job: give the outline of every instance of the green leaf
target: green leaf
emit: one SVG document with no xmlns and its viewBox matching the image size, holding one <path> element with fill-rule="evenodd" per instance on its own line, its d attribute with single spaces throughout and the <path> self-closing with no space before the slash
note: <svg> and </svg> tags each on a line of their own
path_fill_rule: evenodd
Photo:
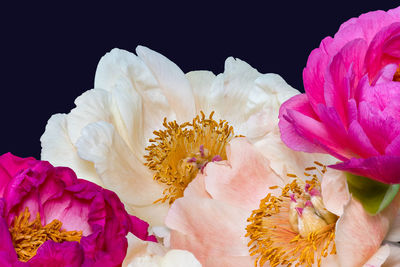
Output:
<svg viewBox="0 0 400 267">
<path fill-rule="evenodd" d="M 352 195 L 361 202 L 364 208 L 369 214 L 374 215 L 378 213 L 388 206 L 392 201 L 398 192 L 400 187 L 399 183 L 394 185 L 382 183 L 363 176 L 358 176 L 350 173 L 346 173 L 348 185 L 349 190 Z"/>
</svg>

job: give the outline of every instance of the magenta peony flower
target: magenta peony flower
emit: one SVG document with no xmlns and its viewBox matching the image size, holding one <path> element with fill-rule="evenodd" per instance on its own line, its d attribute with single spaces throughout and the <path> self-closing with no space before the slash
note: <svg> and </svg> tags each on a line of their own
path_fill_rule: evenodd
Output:
<svg viewBox="0 0 400 267">
<path fill-rule="evenodd" d="M 126 235 L 131 232 L 141 239 L 155 241 L 154 236 L 148 236 L 147 230 L 148 224 L 133 216 L 128 215 L 116 194 L 85 180 L 78 179 L 71 169 L 64 167 L 54 167 L 46 161 L 40 161 L 33 158 L 20 158 L 8 153 L 0 156 L 0 266 L 120 266 L 125 256 L 127 248 L 127 242 Z"/>
<path fill-rule="evenodd" d="M 344 161 L 332 167 L 389 184 L 400 183 L 400 48 L 400 7 L 387 12 L 377 11 L 364 14 L 357 18 L 353 18 L 341 25 L 334 38 L 328 37 L 321 41 L 320 47 L 312 51 L 303 74 L 305 94 L 296 95 L 283 104 L 280 110 L 280 127 L 282 140 L 291 148 L 302 151 L 311 152 L 323 152 L 328 153 Z"/>
</svg>

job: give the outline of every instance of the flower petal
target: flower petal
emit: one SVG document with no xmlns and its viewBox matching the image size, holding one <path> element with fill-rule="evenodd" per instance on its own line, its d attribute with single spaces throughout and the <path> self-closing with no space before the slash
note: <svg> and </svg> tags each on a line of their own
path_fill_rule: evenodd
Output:
<svg viewBox="0 0 400 267">
<path fill-rule="evenodd" d="M 171 234 L 171 248 L 190 250 L 203 264 L 205 259 L 209 256 L 231 255 L 232 256 L 244 256 L 248 255 L 247 239 L 245 237 L 246 220 L 250 212 L 227 204 L 220 201 L 196 197 L 186 196 L 176 200 L 172 205 L 166 218 L 166 225 L 172 229 Z M 236 238 L 220 238 L 222 232 L 227 237 L 231 236 Z"/>
<path fill-rule="evenodd" d="M 82 266 L 84 259 L 84 253 L 81 247 L 78 242 L 65 242 L 59 243 L 49 240 L 42 244 L 37 251 L 37 253 L 32 259 L 28 261 L 29 265 L 33 267 L 42 267 L 63 266 L 78 267 Z"/>
<path fill-rule="evenodd" d="M 177 118 L 180 122 L 191 121 L 195 116 L 195 104 L 193 92 L 188 81 L 179 67 L 174 63 L 162 55 L 143 46 L 138 46 L 136 49 L 138 56 L 144 61 L 155 77 L 168 100 L 170 107 L 175 111 Z"/>
<path fill-rule="evenodd" d="M 379 248 L 389 229 L 390 223 L 399 210 L 400 200 L 400 196 L 399 194 L 390 205 L 380 213 L 374 216 L 367 214 L 359 202 L 352 198 L 345 207 L 342 215 L 339 219 L 336 226 L 336 237 L 335 241 L 340 264 L 344 266 L 360 266 L 365 263 Z"/>
<path fill-rule="evenodd" d="M 358 158 L 353 158 L 347 161 L 334 165 L 330 165 L 329 167 L 339 170 L 347 171 L 361 176 L 368 177 L 375 180 L 385 183 L 389 184 L 393 184 L 400 183 L 400 179 L 399 175 L 400 169 L 400 156 L 395 156 L 383 155 L 381 156 L 371 157 L 366 159 Z"/>
<path fill-rule="evenodd" d="M 384 262 L 383 267 L 399 267 L 400 265 L 400 247 L 396 244 L 397 245 L 393 245 L 389 244 L 390 249 L 390 253 L 386 261 Z"/>
<path fill-rule="evenodd" d="M 259 205 L 259 201 L 269 193 L 274 191 L 268 188 L 274 186 L 284 187 L 282 179 L 278 176 L 268 167 L 269 163 L 245 138 L 234 138 L 226 148 L 228 158 L 226 162 L 221 162 L 209 163 L 205 170 L 205 185 L 207 192 L 209 192 L 213 199 L 223 201 L 233 206 L 240 207 L 249 210 L 256 209 Z"/>
<path fill-rule="evenodd" d="M 380 267 L 386 260 L 389 257 L 390 253 L 390 249 L 389 245 L 383 245 L 385 246 L 381 246 L 375 253 L 363 266 L 368 267 Z"/>
<path fill-rule="evenodd" d="M 343 215 L 343 209 L 350 199 L 350 195 L 348 189 L 346 181 L 346 176 L 344 172 L 335 170 L 328 168 L 326 173 L 323 175 L 321 183 L 321 189 L 322 197 L 325 207 L 331 212 L 339 216 Z"/>
<path fill-rule="evenodd" d="M 53 166 L 66 166 L 74 169 L 78 177 L 82 178 L 103 186 L 103 183 L 98 176 L 93 164 L 90 162 L 80 158 L 68 134 L 67 118 L 67 114 L 56 114 L 51 117 L 47 123 L 45 132 L 40 139 L 42 148 L 41 155 L 41 159 L 49 161 Z"/>
<path fill-rule="evenodd" d="M 89 125 L 83 129 L 82 134 L 76 145 L 80 156 L 85 159 L 91 161 L 95 164 L 96 170 L 107 188 L 116 192 L 125 204 L 141 207 L 154 204 L 152 203 L 161 197 L 163 188 L 160 184 L 154 182 L 151 174 L 147 168 L 136 157 L 129 149 L 124 141 L 114 129 L 111 124 L 104 122 L 97 122 Z M 136 215 L 147 220 L 152 224 L 154 220 L 158 222 L 164 214 L 152 214 L 155 218 L 145 218 L 138 214 Z M 164 204 L 160 206 L 166 207 Z"/>
</svg>

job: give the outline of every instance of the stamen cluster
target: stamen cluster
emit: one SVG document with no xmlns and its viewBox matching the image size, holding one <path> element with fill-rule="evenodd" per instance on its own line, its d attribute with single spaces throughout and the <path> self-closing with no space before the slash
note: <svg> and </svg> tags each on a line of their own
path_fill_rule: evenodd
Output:
<svg viewBox="0 0 400 267">
<path fill-rule="evenodd" d="M 312 167 L 306 168 L 305 175 L 311 176 L 311 180 L 305 182 L 292 173 L 287 176 L 294 178 L 291 183 L 282 188 L 280 196 L 275 196 L 270 193 L 260 202 L 259 209 L 253 211 L 251 216 L 247 219 L 250 224 L 246 227 L 247 232 L 246 236 L 251 239 L 248 245 L 251 256 L 256 256 L 255 266 L 263 266 L 267 261 L 272 266 L 284 265 L 289 266 L 312 266 L 315 262 L 320 267 L 322 257 L 326 257 L 330 254 L 336 254 L 336 250 L 334 241 L 335 235 L 335 223 L 338 217 L 327 211 L 323 205 L 321 196 L 319 195 L 320 185 L 317 174 L 323 174 L 326 170 L 325 166 L 317 162 L 314 163 L 323 169 Z M 278 187 L 272 187 L 269 189 L 275 189 Z"/>
<path fill-rule="evenodd" d="M 28 207 L 20 215 L 15 217 L 13 225 L 9 230 L 11 235 L 13 244 L 19 260 L 25 262 L 35 256 L 39 247 L 45 242 L 49 240 L 52 240 L 58 243 L 66 241 L 80 241 L 82 236 L 82 231 L 66 231 L 61 229 L 62 223 L 56 219 L 44 226 L 42 226 L 40 215 L 39 212 L 33 221 L 29 222 L 30 216 L 31 216 Z"/>
<path fill-rule="evenodd" d="M 165 117 L 163 125 L 166 129 L 152 132 L 157 137 L 149 140 L 152 144 L 145 149 L 150 153 L 145 156 L 146 161 L 145 165 L 150 169 L 155 171 L 153 178 L 168 187 L 163 191 L 164 196 L 155 202 L 164 202 L 168 200 L 170 205 L 178 198 L 183 196 L 183 193 L 188 184 L 194 179 L 199 171 L 202 171 L 208 162 L 226 160 L 226 153 L 225 148 L 227 143 L 231 140 L 234 135 L 233 127 L 224 120 L 218 122 L 213 119 L 214 112 L 211 113 L 207 119 L 203 111 L 200 116 L 196 116 L 192 122 L 186 122 L 180 125 L 176 121 L 168 122 Z"/>
</svg>

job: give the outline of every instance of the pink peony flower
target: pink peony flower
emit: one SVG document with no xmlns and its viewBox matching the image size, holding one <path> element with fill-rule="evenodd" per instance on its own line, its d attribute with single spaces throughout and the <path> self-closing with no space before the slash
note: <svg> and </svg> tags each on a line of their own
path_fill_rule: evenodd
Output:
<svg viewBox="0 0 400 267">
<path fill-rule="evenodd" d="M 305 94 L 297 95 L 290 99 L 281 106 L 279 123 L 282 140 L 292 149 L 308 152 L 320 152 L 329 153 L 344 162 L 332 166 L 340 170 L 344 170 L 389 184 L 400 183 L 400 107 L 400 7 L 387 12 L 379 11 L 371 12 L 362 15 L 358 18 L 353 18 L 343 24 L 333 38 L 327 37 L 321 42 L 320 47 L 312 51 L 303 74 Z"/>
<path fill-rule="evenodd" d="M 126 254 L 127 244 L 126 235 L 131 232 L 141 239 L 155 241 L 155 238 L 147 233 L 148 224 L 133 216 L 128 215 L 116 194 L 85 180 L 78 179 L 71 169 L 64 167 L 54 167 L 46 161 L 40 161 L 33 158 L 20 158 L 8 153 L 0 156 L 0 266 L 120 266 Z"/>
<path fill-rule="evenodd" d="M 205 267 L 222 266 L 249 267 L 256 262 L 257 266 L 285 266 L 290 262 L 297 266 L 317 266 L 319 261 L 324 266 L 344 266 L 348 267 L 359 266 L 381 266 L 384 262 L 387 266 L 396 261 L 400 247 L 382 244 L 384 239 L 395 242 L 400 240 L 399 226 L 400 218 L 390 227 L 400 206 L 400 195 L 379 215 L 373 216 L 366 213 L 359 202 L 351 197 L 347 191 L 346 178 L 342 172 L 331 169 L 327 171 L 324 165 L 306 169 L 311 176 L 305 176 L 308 180 L 293 176 L 279 177 L 270 167 L 270 162 L 243 138 L 234 138 L 227 149 L 228 160 L 208 164 L 203 174 L 199 174 L 187 188 L 182 198 L 176 200 L 171 207 L 166 219 L 167 226 L 171 228 L 171 248 L 190 250 Z M 323 175 L 322 181 L 317 179 Z"/>
</svg>

